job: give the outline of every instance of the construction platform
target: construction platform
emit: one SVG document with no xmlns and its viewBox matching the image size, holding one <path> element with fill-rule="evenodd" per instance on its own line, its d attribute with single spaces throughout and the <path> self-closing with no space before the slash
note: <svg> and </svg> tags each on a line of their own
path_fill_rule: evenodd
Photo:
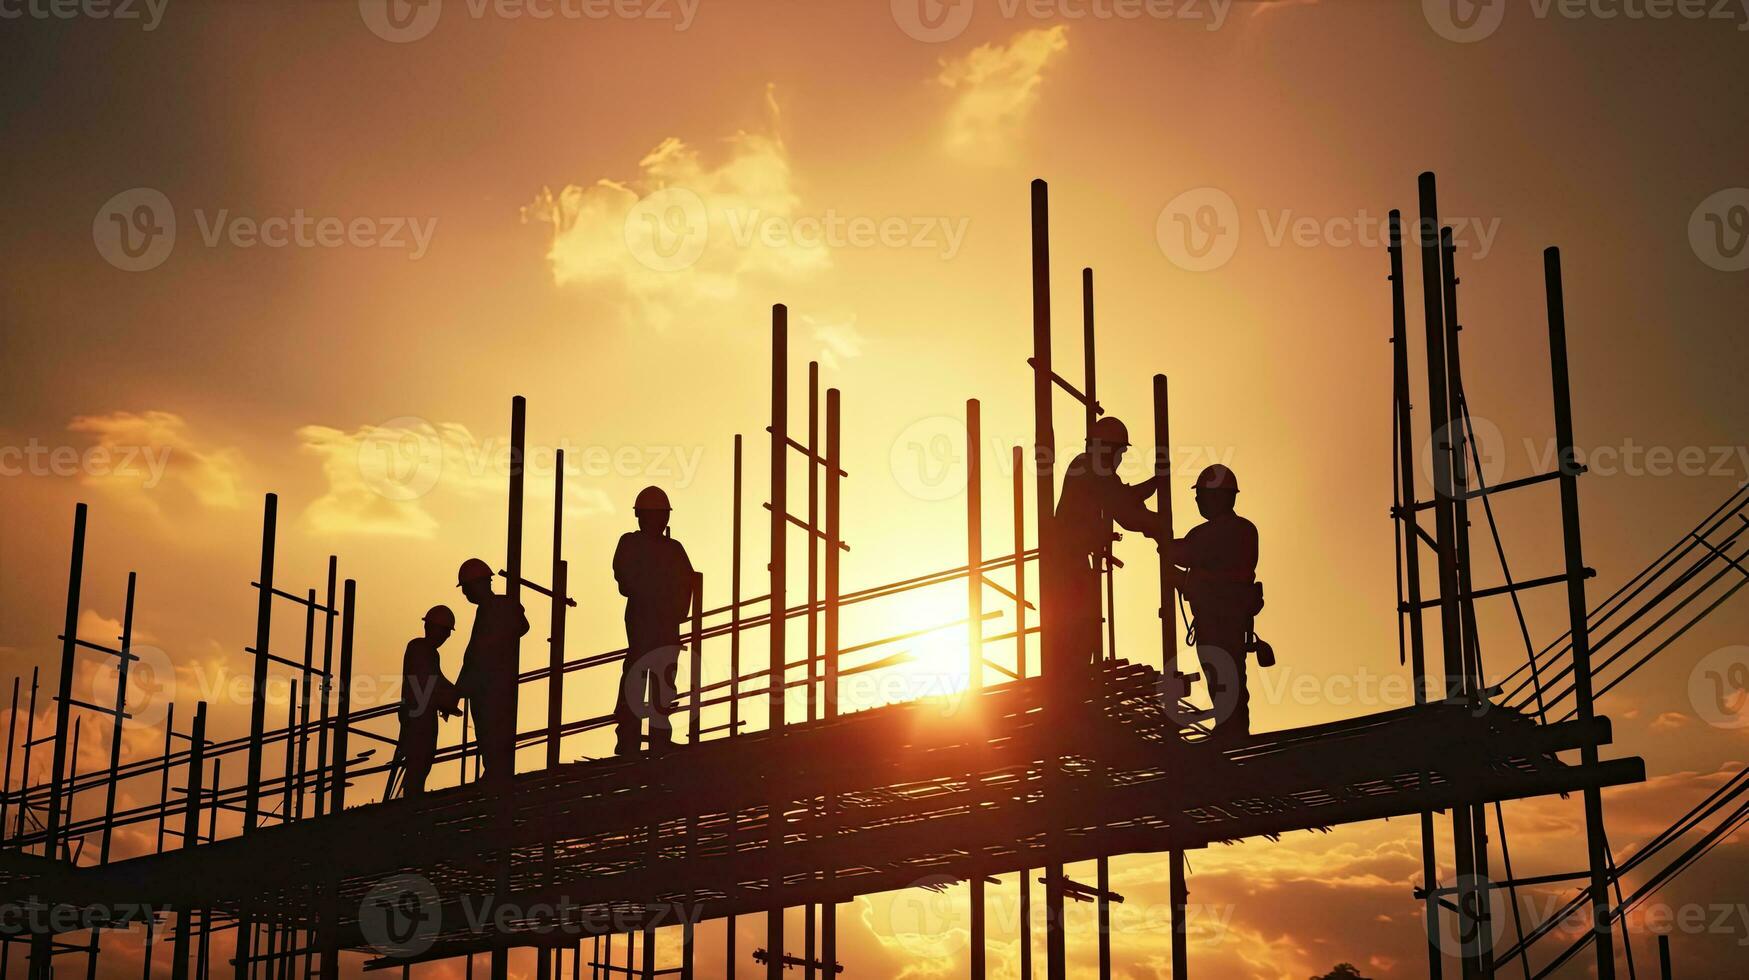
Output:
<svg viewBox="0 0 1749 980">
<path fill-rule="evenodd" d="M 590 760 L 517 776 L 507 809 L 479 783 L 258 830 L 244 837 L 77 870 L 35 862 L 9 863 L 7 890 L 75 905 L 130 902 L 209 909 L 226 916 L 313 930 L 326 908 L 334 909 L 342 948 L 373 950 L 358 920 L 365 895 L 386 882 L 423 879 L 440 913 L 434 942 L 414 956 L 377 958 L 377 968 L 511 946 L 564 946 L 583 936 L 721 917 L 1128 853 L 1159 852 L 1441 809 L 1642 781 L 1645 767 L 1637 757 L 1602 762 L 1590 779 L 1555 753 L 1611 741 L 1607 719 L 1544 725 L 1510 709 L 1437 703 L 1223 743 L 1185 725 L 1184 703 L 1162 696 L 1162 674 L 1151 667 L 1112 660 L 1071 692 L 1035 677 L 956 697 L 930 698 L 675 749 L 660 757 Z M 481 924 L 479 910 L 495 892 L 513 913 Z"/>
</svg>

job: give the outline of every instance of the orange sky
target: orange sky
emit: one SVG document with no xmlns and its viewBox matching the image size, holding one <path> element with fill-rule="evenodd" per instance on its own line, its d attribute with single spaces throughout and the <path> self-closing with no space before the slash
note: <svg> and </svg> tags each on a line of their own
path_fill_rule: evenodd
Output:
<svg viewBox="0 0 1749 980">
<path fill-rule="evenodd" d="M 572 655 L 622 643 L 608 559 L 638 487 L 661 482 L 713 606 L 726 600 L 731 443 L 747 437 L 748 594 L 763 591 L 769 305 L 791 308 L 793 424 L 804 421 L 806 360 L 844 392 L 846 589 L 963 563 L 963 401 L 983 400 L 988 551 L 1009 547 L 1008 447 L 1030 440 L 1027 180 L 1050 180 L 1059 370 L 1080 376 L 1078 270 L 1097 270 L 1102 402 L 1145 435 L 1151 374 L 1170 374 L 1181 511 L 1191 472 L 1218 458 L 1241 474 L 1241 509 L 1261 527 L 1269 607 L 1260 625 L 1282 658 L 1254 712 L 1259 729 L 1353 716 L 1399 703 L 1389 500 L 1389 294 L 1379 229 L 1389 208 L 1413 209 L 1416 173 L 1439 173 L 1443 213 L 1458 224 L 1467 388 L 1502 479 L 1546 469 L 1549 410 L 1540 249 L 1564 249 L 1587 550 L 1599 598 L 1655 557 L 1749 476 L 1741 310 L 1749 288 L 1728 224 L 1710 241 L 1705 217 L 1748 205 L 1744 12 L 1695 21 L 1489 7 L 1466 33 L 1437 1 L 1135 4 L 646 2 L 639 17 L 566 16 L 585 7 L 445 1 L 396 29 L 373 4 L 180 1 L 148 20 L 9 18 L 5 65 L 0 364 L 0 651 L 9 675 L 55 664 L 73 501 L 92 504 L 83 622 L 113 633 L 127 571 L 140 572 L 140 636 L 178 663 L 177 700 L 211 699 L 218 732 L 246 725 L 246 706 L 221 692 L 247 670 L 262 493 L 281 494 L 280 581 L 317 586 L 328 553 L 360 584 L 360 677 L 390 678 L 424 608 L 447 600 L 461 558 L 503 556 L 503 451 L 511 395 L 529 397 L 531 569 L 549 567 L 550 449 L 566 448 Z M 1300 978 L 1348 959 L 1376 978 L 1420 976 L 1414 829 L 1402 820 L 1194 854 L 1193 901 L 1207 907 L 1193 961 L 1201 976 Z M 1599 707 L 1616 719 L 1617 753 L 1645 756 L 1650 783 L 1606 795 L 1618 852 L 1656 832 L 1749 756 L 1743 735 L 1698 718 L 1689 689 L 1703 658 L 1745 641 L 1749 606 L 1729 604 Z M 964 970 L 963 890 L 875 897 L 846 910 L 844 959 L 856 976 L 951 975 Z M 1142 856 L 1113 862 L 1127 914 L 1115 945 L 1124 976 L 1165 975 L 1164 870 Z M 1576 867 L 1573 800 L 1509 807 L 1516 871 L 1537 875 Z M 1553 493 L 1532 493 L 1498 510 L 1518 576 L 1552 573 L 1560 557 Z M 1126 539 L 1118 595 L 1121 656 L 1158 657 L 1151 551 Z M 1739 903 L 1746 866 L 1741 841 L 1721 849 L 1664 896 L 1672 905 Z M 959 616 L 958 588 L 846 620 L 847 642 Z M 1749 943 L 1748 914 L 1731 930 L 1677 936 L 1679 975 L 1721 975 Z M 161 200 L 177 222 L 173 247 L 142 260 L 119 253 L 115 215 Z M 1177 217 L 1226 207 L 1225 262 L 1190 255 Z M 1509 609 L 1484 609 L 1490 673 L 1523 661 Z M 273 247 L 253 237 L 299 219 L 330 219 L 333 242 Z M 957 635 L 916 646 L 924 685 L 953 660 Z M 579 678 L 567 691 L 577 715 L 606 709 L 608 681 Z M 1533 638 L 1565 629 L 1558 595 L 1529 601 Z M 1012 970 L 1011 904 L 992 914 L 996 965 Z M 894 914 L 923 914 L 936 936 L 894 936 Z M 1077 414 L 1060 398 L 1057 433 L 1072 447 Z M 607 751 L 594 737 L 566 744 L 567 757 Z M 302 643 L 288 609 L 274 642 Z M 1411 336 L 1421 330 L 1411 256 Z"/>
</svg>

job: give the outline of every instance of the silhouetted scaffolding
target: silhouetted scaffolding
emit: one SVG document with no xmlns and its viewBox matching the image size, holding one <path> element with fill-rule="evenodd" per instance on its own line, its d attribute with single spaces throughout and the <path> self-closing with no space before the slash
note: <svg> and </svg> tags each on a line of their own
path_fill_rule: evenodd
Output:
<svg viewBox="0 0 1749 980">
<path fill-rule="evenodd" d="M 541 750 L 542 765 L 489 792 L 464 718 L 461 742 L 438 750 L 437 766 L 457 765 L 458 786 L 395 800 L 395 739 L 373 728 L 396 717 L 398 704 L 351 704 L 358 587 L 329 556 L 323 590 L 276 586 L 277 497 L 265 498 L 248 736 L 213 739 L 201 701 L 185 734 L 168 714 L 161 755 L 121 762 L 135 587 L 131 574 L 119 647 L 78 637 L 87 509 L 77 506 L 54 732 L 36 735 L 37 677 L 31 683 L 19 787 L 12 786 L 13 733 L 8 733 L 0 894 L 46 911 L 0 945 L 28 944 L 33 980 L 59 955 L 82 955 L 94 976 L 101 932 L 144 922 L 147 977 L 156 940 L 170 936 L 173 980 L 206 979 L 220 966 L 212 937 L 229 932 L 236 980 L 337 979 L 342 950 L 370 952 L 369 970 L 461 957 L 489 956 L 494 977 L 504 977 L 510 949 L 534 949 L 540 980 L 561 975 L 567 950 L 573 977 L 693 975 L 698 923 L 725 920 L 725 976 L 737 971 L 736 917 L 765 915 L 766 945 L 748 953 L 773 979 L 792 967 L 809 977 L 838 974 L 837 908 L 855 897 L 931 881 L 969 882 L 972 976 L 985 974 L 985 888 L 1003 874 L 1018 878 L 1021 976 L 1032 976 L 1031 874 L 1043 868 L 1047 976 L 1066 976 L 1065 901 L 1097 903 L 1099 976 L 1111 975 L 1109 857 L 1162 852 L 1169 858 L 1174 980 L 1188 978 L 1186 851 L 1210 844 L 1414 813 L 1421 820 L 1431 972 L 1440 975 L 1439 916 L 1488 914 L 1486 805 L 1535 795 L 1582 793 L 1588 832 L 1587 886 L 1601 976 L 1611 976 L 1609 883 L 1620 887 L 1602 836 L 1600 788 L 1644 780 L 1639 759 L 1600 760 L 1611 726 L 1592 709 L 1589 611 L 1585 600 L 1558 256 L 1547 262 L 1558 471 L 1488 488 L 1472 479 L 1456 339 L 1456 277 L 1426 175 L 1417 238 L 1424 264 L 1432 433 L 1457 434 L 1435 446 L 1433 498 L 1419 499 L 1414 484 L 1400 216 L 1390 218 L 1398 458 L 1393 515 L 1404 541 L 1401 609 L 1417 692 L 1416 706 L 1224 744 L 1212 741 L 1179 661 L 1177 599 L 1161 559 L 1159 666 L 1117 658 L 1111 555 L 1104 556 L 1105 650 L 1082 684 L 1049 675 L 1028 647 L 1051 611 L 1027 585 L 1051 541 L 1056 451 L 1053 398 L 1068 393 L 1090 427 L 1098 417 L 1092 270 L 1082 270 L 1084 377 L 1078 386 L 1053 370 L 1047 197 L 1043 181 L 1032 184 L 1034 545 L 1027 547 L 1025 448 L 1012 446 L 1012 535 L 1000 556 L 985 554 L 981 403 L 966 402 L 967 534 L 964 565 L 844 592 L 842 397 L 808 365 L 806 441 L 792 437 L 787 308 L 772 308 L 768 584 L 764 595 L 744 596 L 743 441 L 734 437 L 728 602 L 708 608 L 703 574 L 695 575 L 680 697 L 690 744 L 659 758 L 565 759 L 562 740 L 611 725 L 613 716 L 568 717 L 563 682 L 576 672 L 619 667 L 625 649 L 568 655 L 563 454 L 557 459 L 549 582 L 528 579 L 522 562 L 526 403 L 513 400 L 504 582 L 512 598 L 530 592 L 549 601 L 548 656 L 517 679 L 546 694 L 543 723 L 515 735 L 517 750 Z M 1483 682 L 1472 602 L 1542 585 L 1566 585 L 1571 615 L 1566 647 L 1532 654 L 1532 695 L 1541 700 L 1548 670 L 1570 679 L 1571 716 L 1550 720 L 1541 702 L 1501 704 Z M 1471 583 L 1466 506 L 1499 491 L 1552 480 L 1561 488 L 1566 567 L 1559 574 L 1482 590 Z M 844 679 L 905 664 L 904 643 L 964 628 L 967 690 L 841 713 Z M 927 589 L 965 588 L 965 617 L 849 644 L 840 635 L 844 610 Z M 373 934 L 366 916 L 382 889 L 419 899 L 420 942 L 402 947 Z M 1168 378 L 1153 377 L 1153 467 L 1167 529 L 1172 527 Z M 113 707 L 73 698 L 74 657 L 82 651 L 114 659 L 120 668 Z M 108 766 L 79 773 L 76 708 L 112 719 Z M 1441 888 L 1435 872 L 1431 815 L 1451 810 L 1459 882 Z M 274 652 L 272 623 L 277 601 L 303 613 L 301 657 Z M 154 851 L 117 860 L 109 845 L 116 828 L 157 824 Z M 1422 612 L 1438 608 L 1446 683 L 1428 682 Z M 293 673 L 284 727 L 269 728 L 267 686 L 271 669 Z M 797 531 L 807 546 L 805 599 L 792 606 L 789 554 Z M 117 811 L 118 784 L 156 779 L 158 801 Z M 681 930 L 679 966 L 658 966 L 657 929 Z M 799 458 L 806 473 L 805 515 L 792 508 L 790 463 Z M 1423 596 L 1418 548 L 1434 552 L 1438 594 Z M 786 946 L 784 910 L 803 910 L 801 954 Z M 1735 533 L 1716 546 L 1706 531 L 1699 560 L 1730 562 Z M 1465 977 L 1493 971 L 1485 950 L 1464 950 Z M 55 909 L 87 912 L 75 929 L 40 925 Z M 52 746 L 49 778 L 32 783 L 31 752 Z M 1096 883 L 1070 880 L 1066 864 L 1096 861 Z M 226 786 L 220 761 L 241 754 L 242 783 Z M 765 665 L 743 664 L 746 643 L 763 633 Z M 766 699 L 765 726 L 749 731 L 748 702 Z M 74 813 L 80 793 L 103 796 L 102 812 Z M 382 802 L 357 803 L 364 785 L 381 786 Z M 1013 628 L 985 629 L 1011 611 Z"/>
</svg>

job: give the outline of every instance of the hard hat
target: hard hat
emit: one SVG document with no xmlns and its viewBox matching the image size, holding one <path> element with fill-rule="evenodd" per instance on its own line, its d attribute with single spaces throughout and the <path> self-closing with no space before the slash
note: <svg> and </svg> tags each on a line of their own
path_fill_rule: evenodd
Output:
<svg viewBox="0 0 1749 980">
<path fill-rule="evenodd" d="M 639 492 L 634 503 L 634 510 L 653 510 L 668 511 L 672 509 L 667 494 L 658 486 L 649 486 Z"/>
<path fill-rule="evenodd" d="M 1127 446 L 1131 445 L 1126 425 L 1115 417 L 1107 416 L 1096 420 L 1089 429 L 1088 441 L 1114 446 Z"/>
<path fill-rule="evenodd" d="M 1237 493 L 1239 488 L 1236 476 L 1230 468 L 1222 464 L 1217 463 L 1210 465 L 1202 470 L 1193 485 L 1195 489 L 1226 490 Z"/>
<path fill-rule="evenodd" d="M 473 581 L 484 580 L 489 580 L 495 576 L 492 569 L 484 560 L 477 558 L 470 558 L 461 565 L 458 571 L 458 587 Z"/>
<path fill-rule="evenodd" d="M 448 606 L 440 604 L 432 607 L 423 617 L 424 622 L 430 624 L 436 624 L 444 628 L 454 630 L 456 623 L 454 614 Z"/>
</svg>

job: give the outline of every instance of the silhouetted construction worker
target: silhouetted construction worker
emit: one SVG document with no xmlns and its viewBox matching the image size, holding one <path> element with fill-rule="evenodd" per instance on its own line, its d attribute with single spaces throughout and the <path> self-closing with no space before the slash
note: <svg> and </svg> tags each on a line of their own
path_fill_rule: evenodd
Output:
<svg viewBox="0 0 1749 980">
<path fill-rule="evenodd" d="M 1114 541 L 1113 524 L 1157 538 L 1164 532 L 1160 517 L 1143 503 L 1158 483 L 1152 478 L 1134 486 L 1123 483 L 1116 471 L 1130 443 L 1126 426 L 1115 417 L 1097 419 L 1089 431 L 1086 450 L 1068 465 L 1053 521 L 1054 537 L 1043 572 L 1045 593 L 1045 669 L 1048 674 L 1060 664 L 1078 673 L 1097 660 L 1101 649 L 1101 562 Z"/>
<path fill-rule="evenodd" d="M 633 506 L 640 529 L 621 535 L 613 560 L 614 575 L 626 603 L 627 652 L 615 711 L 617 755 L 636 753 L 640 743 L 640 716 L 649 715 L 649 743 L 652 752 L 662 752 L 673 744 L 670 718 L 674 705 L 681 622 L 689 615 L 694 571 L 683 546 L 669 535 L 670 503 L 664 491 L 651 485 L 639 493 Z"/>
<path fill-rule="evenodd" d="M 516 686 L 519 672 L 518 639 L 530 629 L 522 605 L 492 591 L 493 571 L 482 559 L 470 558 L 458 570 L 458 584 L 467 600 L 476 606 L 473 627 L 455 687 L 467 698 L 487 777 L 508 779 L 513 774 Z"/>
<path fill-rule="evenodd" d="M 442 672 L 439 649 L 455 629 L 455 616 L 448 606 L 438 604 L 424 615 L 424 634 L 408 642 L 404 655 L 402 697 L 399 709 L 400 735 L 397 748 L 405 772 L 403 795 L 409 797 L 423 794 L 436 749 L 440 715 L 455 714 L 459 693 Z"/>
<path fill-rule="evenodd" d="M 1215 732 L 1221 737 L 1238 737 L 1249 733 L 1250 713 L 1246 657 L 1251 641 L 1254 619 L 1262 607 L 1262 590 L 1255 577 L 1260 547 L 1257 527 L 1234 511 L 1239 482 L 1230 467 L 1214 463 L 1201 471 L 1194 484 L 1197 509 L 1206 520 L 1172 543 L 1167 553 L 1170 563 L 1185 570 L 1178 586 L 1191 607 L 1194 643 L 1215 710 Z"/>
</svg>

